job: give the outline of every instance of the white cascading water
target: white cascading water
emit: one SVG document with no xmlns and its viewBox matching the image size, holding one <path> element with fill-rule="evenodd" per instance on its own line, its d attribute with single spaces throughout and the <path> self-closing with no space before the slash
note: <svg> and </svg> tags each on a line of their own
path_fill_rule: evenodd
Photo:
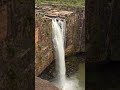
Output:
<svg viewBox="0 0 120 90">
<path fill-rule="evenodd" d="M 59 81 L 58 81 L 61 88 L 63 88 L 65 83 L 66 77 L 65 58 L 64 45 L 65 37 L 64 39 L 65 33 L 64 29 L 65 31 L 64 22 L 60 21 L 62 20 L 52 19 L 53 34 L 52 32 L 53 39 L 52 37 L 55 51 L 56 67 L 57 73 L 57 77 Z"/>
<path fill-rule="evenodd" d="M 52 37 L 53 43 L 55 51 L 56 67 L 57 74 L 57 78 L 58 82 L 57 80 L 58 85 L 57 85 L 60 89 L 65 90 L 83 90 L 79 88 L 78 81 L 76 78 L 71 79 L 67 79 L 66 77 L 66 73 L 65 58 L 64 44 L 65 46 L 64 42 L 65 44 L 65 30 L 66 22 L 65 20 L 61 21 L 60 19 L 54 19 L 56 18 L 52 19 L 52 30 L 53 28 Z"/>
</svg>

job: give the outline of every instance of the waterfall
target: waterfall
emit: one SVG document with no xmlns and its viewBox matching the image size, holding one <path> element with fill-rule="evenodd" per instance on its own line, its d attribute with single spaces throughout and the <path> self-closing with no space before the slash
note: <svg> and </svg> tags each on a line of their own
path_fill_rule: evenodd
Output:
<svg viewBox="0 0 120 90">
<path fill-rule="evenodd" d="M 66 73 L 65 58 L 65 54 L 64 47 L 65 43 L 64 45 L 65 39 L 65 20 L 61 21 L 60 19 L 56 20 L 58 19 L 52 19 L 52 30 L 53 28 L 52 38 L 55 52 L 56 66 L 57 76 L 60 88 L 63 88 L 65 84 L 66 80 Z"/>
<path fill-rule="evenodd" d="M 68 78 L 70 79 L 66 78 L 66 73 L 65 58 L 65 53 L 64 49 L 65 45 L 65 35 L 66 25 L 66 21 L 64 20 L 61 21 L 60 19 L 52 19 L 52 29 L 53 29 L 52 33 L 52 37 L 54 49 L 54 51 L 56 62 L 56 68 L 57 74 L 56 78 L 57 76 L 57 81 L 56 81 L 53 83 L 61 89 L 59 90 L 63 89 L 61 90 L 83 90 L 85 89 L 81 89 L 78 84 L 78 79 L 77 81 L 76 77 L 72 79 Z"/>
</svg>

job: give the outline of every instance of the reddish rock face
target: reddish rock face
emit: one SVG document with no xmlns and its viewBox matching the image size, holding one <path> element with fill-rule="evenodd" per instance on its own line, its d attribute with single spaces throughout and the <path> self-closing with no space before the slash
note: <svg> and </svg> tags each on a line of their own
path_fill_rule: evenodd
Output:
<svg viewBox="0 0 120 90">
<path fill-rule="evenodd" d="M 38 34 L 38 44 L 34 45 L 36 46 L 36 55 L 35 64 L 36 70 L 35 68 L 36 72 L 36 75 L 38 75 L 52 62 L 53 58 L 53 53 L 52 38 L 52 29 L 51 25 L 52 27 L 51 22 L 51 20 L 49 19 L 40 19 L 37 21 L 36 22 L 37 25 L 40 21 L 42 23 L 37 26 L 36 25 L 36 29 L 38 29 L 38 31 L 36 32 L 39 32 L 35 34 L 37 34 L 36 37 Z"/>
<path fill-rule="evenodd" d="M 38 77 L 35 77 L 35 90 L 60 90 L 55 86 L 53 85 L 49 82 L 47 80 L 43 80 Z"/>
<path fill-rule="evenodd" d="M 38 28 L 35 32 L 35 45 L 38 45 Z"/>
<path fill-rule="evenodd" d="M 62 15 L 62 18 L 66 19 L 66 43 L 65 52 L 66 56 L 79 52 L 85 52 L 85 35 L 82 34 L 85 34 L 84 26 L 83 21 L 84 23 L 84 11 L 83 13 L 82 9 L 78 9 L 80 10 L 76 12 L 74 12 L 71 10 L 72 11 L 68 11 L 63 9 L 58 8 L 60 9 L 55 9 L 51 11 L 49 9 L 48 13 L 47 11 L 45 12 L 44 10 L 44 16 L 43 14 L 41 15 L 37 15 L 36 20 L 36 29 L 35 27 L 37 34 L 36 32 L 36 37 L 37 40 L 37 35 L 38 35 L 38 39 L 37 41 L 36 39 L 36 42 L 38 41 L 38 45 L 37 43 L 36 46 L 36 54 L 35 67 L 35 71 L 36 75 L 38 75 L 51 63 L 54 59 L 54 51 L 52 41 L 52 21 L 48 16 L 52 17 L 52 15 L 54 12 L 55 17 L 61 17 Z M 37 10 L 36 12 L 37 14 L 39 10 Z M 53 13 L 52 14 L 49 12 L 53 12 Z M 62 13 L 65 12 L 64 14 Z"/>
</svg>

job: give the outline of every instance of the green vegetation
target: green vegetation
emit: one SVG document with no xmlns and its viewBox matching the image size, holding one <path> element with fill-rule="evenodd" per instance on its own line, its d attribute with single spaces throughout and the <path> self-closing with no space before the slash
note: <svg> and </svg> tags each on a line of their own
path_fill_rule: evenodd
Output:
<svg viewBox="0 0 120 90">
<path fill-rule="evenodd" d="M 78 7 L 85 6 L 85 0 L 36 0 L 37 5 L 38 4 L 42 4 L 46 3 L 51 4 L 62 4 L 67 6 L 71 6 Z"/>
</svg>

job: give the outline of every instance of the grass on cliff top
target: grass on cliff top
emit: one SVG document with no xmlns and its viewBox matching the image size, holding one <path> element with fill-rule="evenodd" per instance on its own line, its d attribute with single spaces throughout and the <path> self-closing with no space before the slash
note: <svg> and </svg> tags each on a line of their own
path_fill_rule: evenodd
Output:
<svg viewBox="0 0 120 90">
<path fill-rule="evenodd" d="M 46 4 L 44 3 L 51 4 L 61 4 L 67 6 L 80 7 L 85 6 L 85 0 L 36 0 L 36 3 L 39 4 Z"/>
</svg>

